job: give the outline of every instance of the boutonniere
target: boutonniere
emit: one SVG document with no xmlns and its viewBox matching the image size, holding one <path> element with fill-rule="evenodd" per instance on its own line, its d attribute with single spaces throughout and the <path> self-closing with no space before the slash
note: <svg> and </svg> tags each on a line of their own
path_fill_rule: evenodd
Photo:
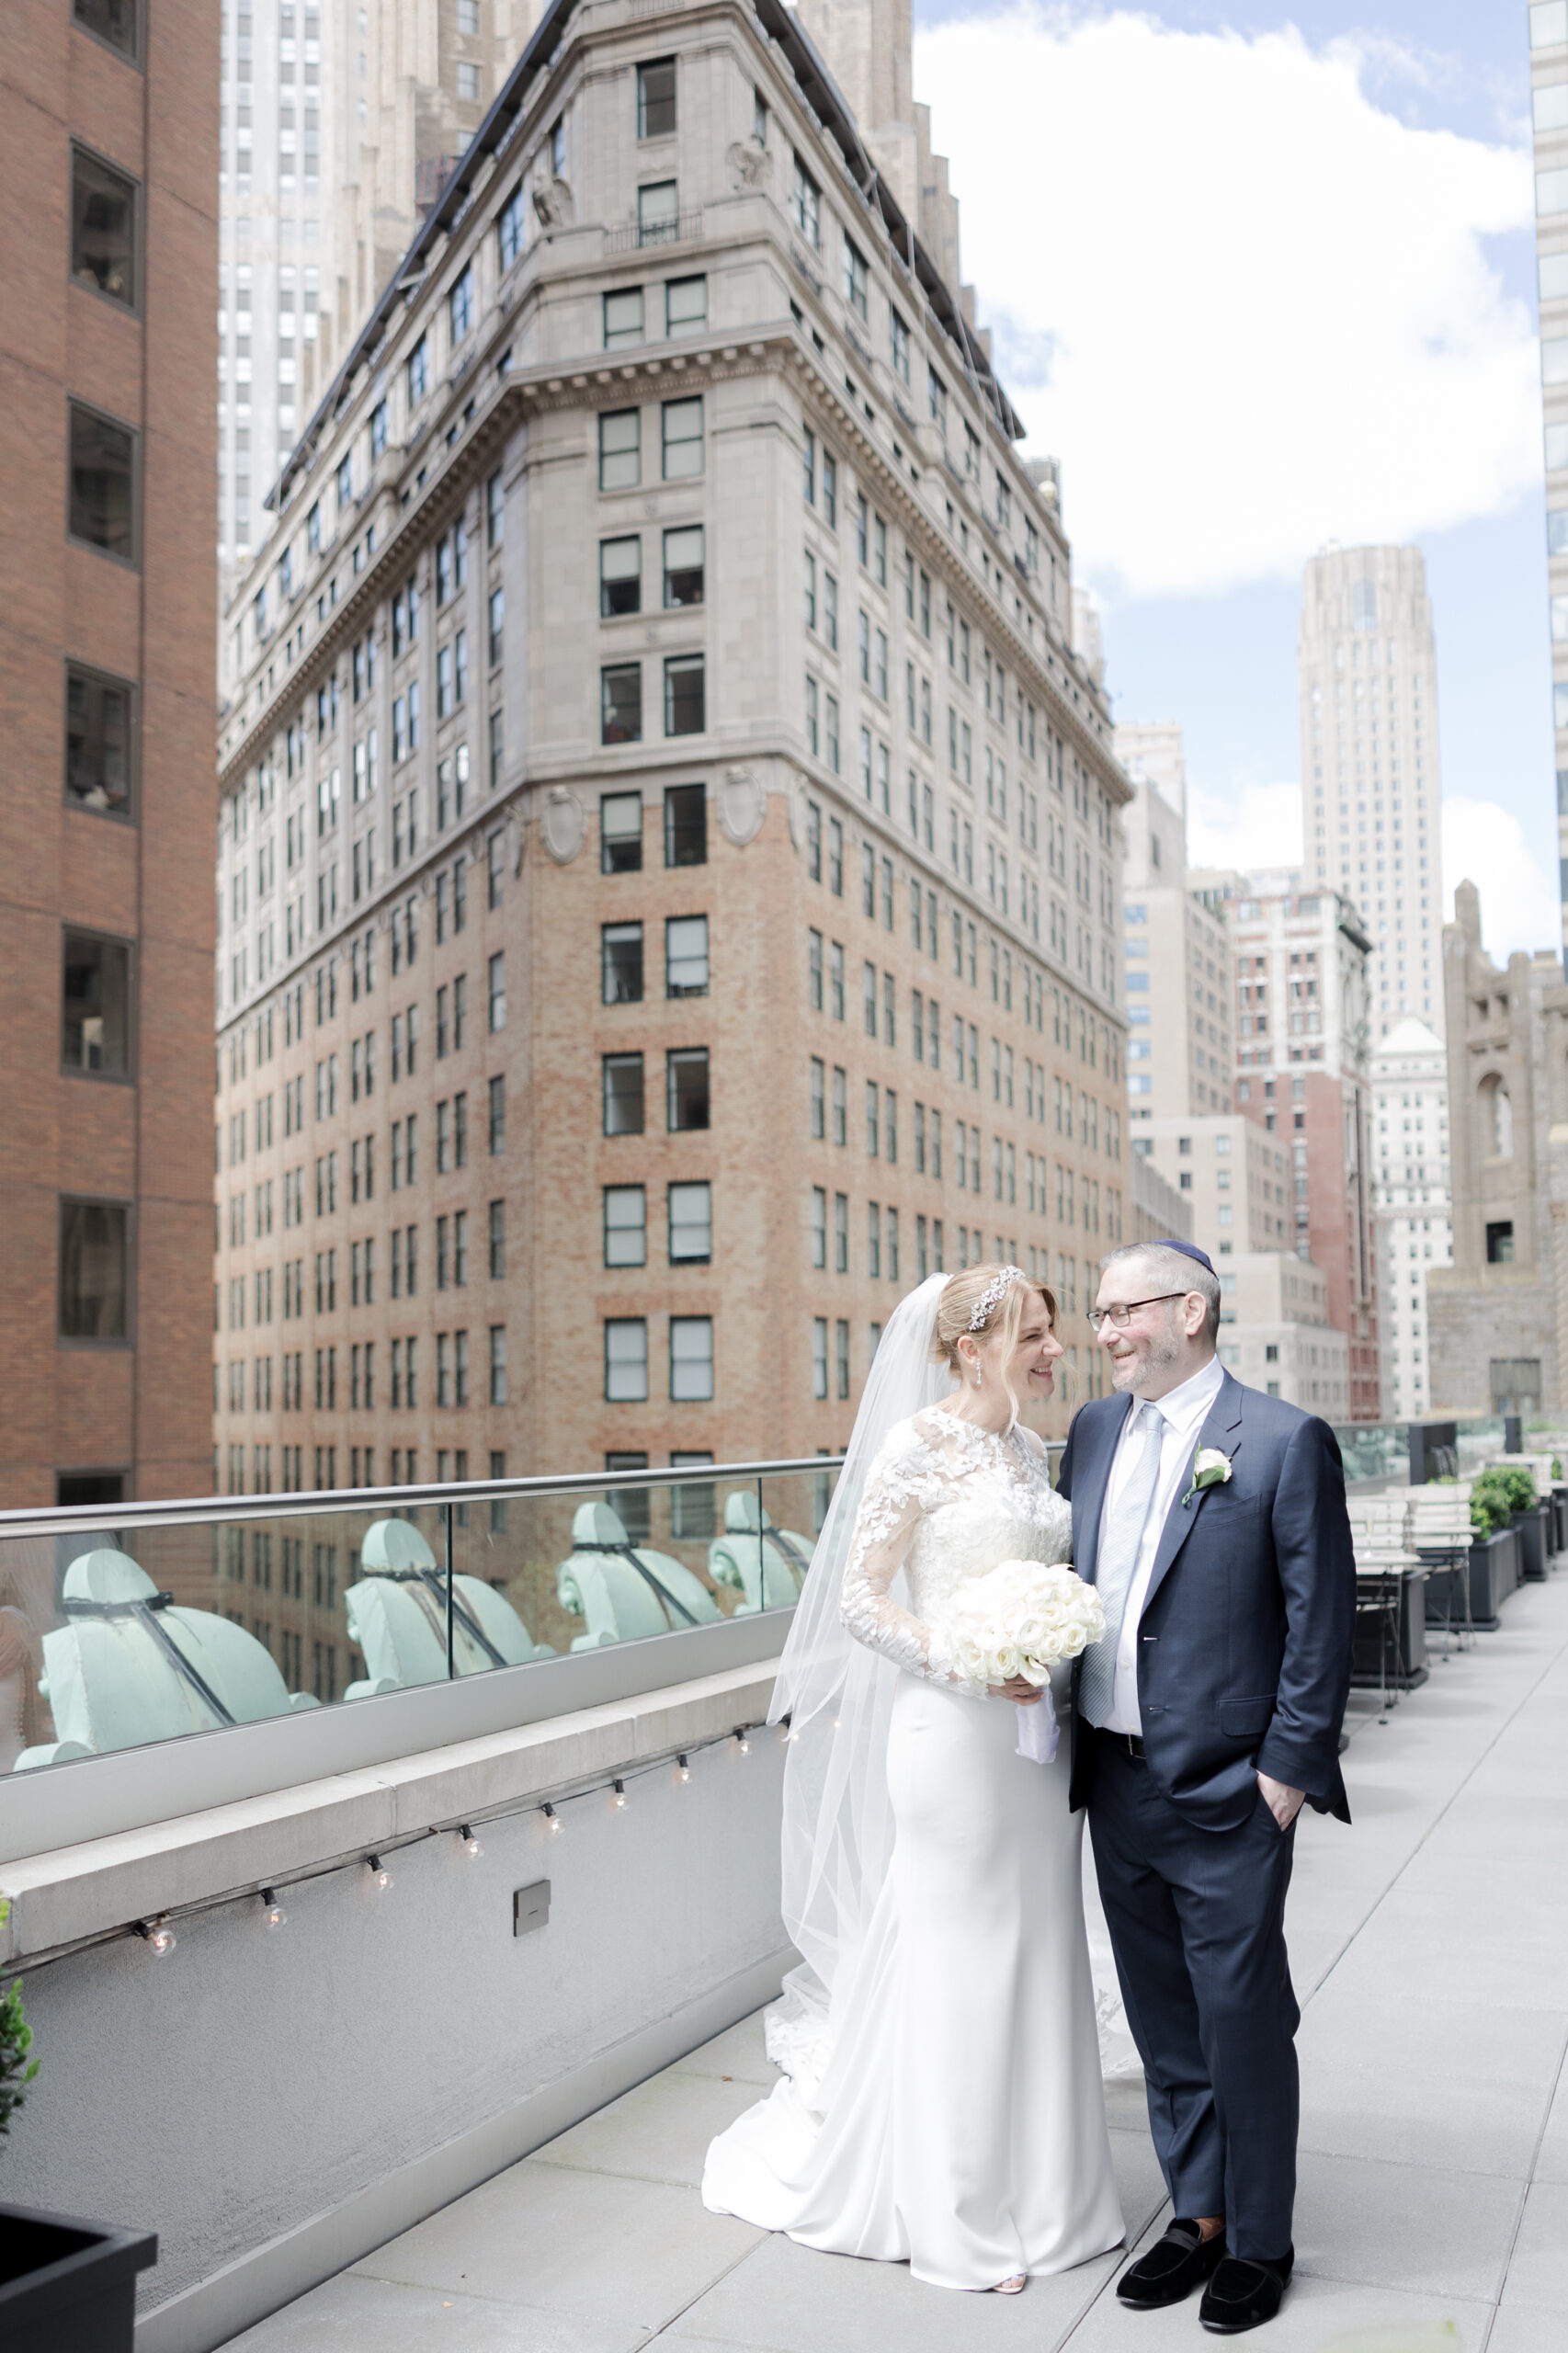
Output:
<svg viewBox="0 0 1568 2353">
<path fill-rule="evenodd" d="M 1229 1482 L 1233 1475 L 1233 1467 L 1230 1458 L 1219 1449 L 1199 1448 L 1196 1453 L 1193 1465 L 1191 1484 L 1182 1498 L 1183 1507 L 1188 1508 L 1197 1495 L 1209 1487 Z"/>
</svg>

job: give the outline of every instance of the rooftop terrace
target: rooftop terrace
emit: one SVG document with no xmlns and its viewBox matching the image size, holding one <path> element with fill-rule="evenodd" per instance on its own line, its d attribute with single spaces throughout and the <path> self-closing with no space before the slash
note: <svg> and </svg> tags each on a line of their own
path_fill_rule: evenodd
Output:
<svg viewBox="0 0 1568 2353">
<path fill-rule="evenodd" d="M 1568 2093 L 1562 2083 L 1568 2027 L 1568 1576 L 1512 1598 L 1499 1631 L 1433 1663 L 1430 1681 L 1380 1719 L 1375 1693 L 1353 1698 L 1346 1768 L 1355 1826 L 1304 1817 L 1288 1922 L 1302 2023 L 1303 2107 L 1296 2282 L 1266 2341 L 1271 2351 L 1556 2353 L 1568 2340 Z M 968 2347 L 1162 2350 L 1199 2341 L 1196 2312 L 1126 2314 L 1110 2293 L 1119 2259 L 1032 2284 L 1018 2301 L 960 2297 L 913 2284 L 904 2269 L 824 2256 L 702 2211 L 696 2190 L 707 2141 L 772 2081 L 755 2014 L 698 2048 L 233 2341 L 255 2353 L 636 2353 L 652 2345 L 780 2353 L 968 2353 Z M 1131 2239 L 1157 2234 L 1165 2214 L 1136 2078 L 1109 2086 L 1118 2169 Z"/>
</svg>

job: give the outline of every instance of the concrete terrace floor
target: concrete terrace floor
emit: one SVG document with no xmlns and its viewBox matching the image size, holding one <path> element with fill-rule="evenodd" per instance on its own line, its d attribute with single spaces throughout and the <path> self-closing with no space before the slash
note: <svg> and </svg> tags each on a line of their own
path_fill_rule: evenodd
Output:
<svg viewBox="0 0 1568 2353">
<path fill-rule="evenodd" d="M 1306 1816 L 1300 1836 L 1288 1930 L 1303 2016 L 1300 2040 L 1303 2100 L 1296 2279 L 1278 2320 L 1258 2340 L 1275 2353 L 1563 2352 L 1568 2330 L 1568 1574 L 1511 1598 L 1500 1631 L 1432 1667 L 1431 1680 L 1378 1722 L 1376 1698 L 1354 1697 L 1347 1757 L 1354 1827 Z M 707 2140 L 772 2083 L 758 2017 L 733 2029 L 235 2340 L 250 2353 L 1155 2353 L 1204 2342 L 1195 2300 L 1163 2314 L 1127 2313 L 1110 2292 L 1120 2256 L 1030 2284 L 1017 2299 L 956 2295 L 914 2283 L 904 2268 L 823 2256 L 702 2210 L 696 2193 Z M 1167 2213 L 1144 2120 L 1141 2078 L 1109 2086 L 1114 2147 L 1131 2245 L 1159 2234 Z"/>
</svg>

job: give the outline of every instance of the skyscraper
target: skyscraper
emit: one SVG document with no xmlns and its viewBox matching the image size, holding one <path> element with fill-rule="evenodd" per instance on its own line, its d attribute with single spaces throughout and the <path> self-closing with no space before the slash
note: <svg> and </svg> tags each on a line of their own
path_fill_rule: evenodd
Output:
<svg viewBox="0 0 1568 2353">
<path fill-rule="evenodd" d="M 6 1121 L 0 1210 L 0 1346 L 6 1404 L 0 1430 L 0 1504 L 19 1507 L 200 1493 L 210 1477 L 210 1000 L 212 815 L 210 623 L 215 583 L 210 513 L 218 30 L 206 10 L 165 10 L 136 0 L 12 0 L 0 45 L 0 108 L 9 185 L 6 331 L 0 368 L 0 668 L 7 744 L 0 781 L 5 907 L 0 985 Z M 0 1596 L 50 1623 L 7 1583 Z"/>
<path fill-rule="evenodd" d="M 1105 1376 L 1086 1323 L 1098 1256 L 1125 1234 L 1118 813 L 1127 798 L 1104 698 L 1067 646 L 1070 559 L 1054 508 L 1018 458 L 1019 423 L 923 236 L 867 165 L 857 128 L 790 9 L 679 6 L 624 18 L 557 0 L 289 463 L 278 528 L 235 604 L 245 666 L 221 739 L 219 1440 L 232 1493 L 837 1448 L 891 1308 L 928 1271 L 1011 1256 L 1061 1288 L 1064 1336 L 1092 1392 Z"/>
<path fill-rule="evenodd" d="M 1412 1015 L 1440 1032 L 1444 1016 L 1440 957 L 1441 896 L 1435 642 L 1422 554 L 1415 548 L 1374 547 L 1343 550 L 1331 546 L 1306 564 L 1299 645 L 1299 686 L 1303 816 L 1303 881 L 1350 898 L 1362 915 L 1374 949 L 1369 974 L 1370 1028 L 1381 1038 L 1401 1018 Z"/>
<path fill-rule="evenodd" d="M 223 0 L 220 181 L 222 241 L 219 277 L 219 548 L 222 597 L 271 527 L 263 503 L 290 449 L 426 209 L 473 133 L 538 12 L 534 0 L 458 0 L 429 9 L 412 0 Z"/>
<path fill-rule="evenodd" d="M 1113 745 L 1135 791 L 1122 816 L 1130 1120 L 1142 1120 L 1228 1114 L 1233 1107 L 1233 959 L 1224 915 L 1187 887 L 1185 814 L 1186 785 L 1181 730 L 1176 722 L 1118 724 Z"/>
<path fill-rule="evenodd" d="M 1545 418 L 1546 525 L 1553 682 L 1553 718 L 1560 855 L 1560 885 L 1564 902 L 1564 938 L 1568 941 L 1568 0 L 1539 0 L 1528 7 L 1534 141 L 1541 376 Z"/>
</svg>

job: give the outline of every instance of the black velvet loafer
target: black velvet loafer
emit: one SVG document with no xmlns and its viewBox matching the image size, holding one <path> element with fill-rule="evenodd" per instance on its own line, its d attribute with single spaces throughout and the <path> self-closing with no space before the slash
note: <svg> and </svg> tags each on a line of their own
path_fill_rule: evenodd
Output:
<svg viewBox="0 0 1568 2353">
<path fill-rule="evenodd" d="M 1164 2235 L 1124 2272 L 1115 2288 L 1118 2301 L 1131 2310 L 1155 2310 L 1183 2301 L 1199 2282 L 1208 2279 L 1224 2260 L 1226 2243 L 1222 2231 L 1205 2242 L 1196 2220 L 1176 2218 L 1168 2226 Z"/>
<path fill-rule="evenodd" d="M 1230 2256 L 1217 2268 L 1203 2295 L 1199 2314 L 1202 2326 L 1212 2334 L 1239 2334 L 1270 2321 L 1278 2314 L 1293 2267 L 1293 2248 L 1288 2248 L 1282 2258 L 1263 2262 Z"/>
</svg>

